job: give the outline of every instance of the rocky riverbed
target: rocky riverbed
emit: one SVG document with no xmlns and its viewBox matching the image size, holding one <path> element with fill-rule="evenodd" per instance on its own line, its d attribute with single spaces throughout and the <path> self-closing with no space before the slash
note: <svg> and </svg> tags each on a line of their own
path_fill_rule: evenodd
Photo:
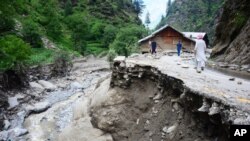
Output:
<svg viewBox="0 0 250 141">
<path fill-rule="evenodd" d="M 76 60 L 71 71 L 68 76 L 46 80 L 37 80 L 30 83 L 31 88 L 23 92 L 13 92 L 9 98 L 9 109 L 0 112 L 4 115 L 4 127 L 0 134 L 0 140 L 12 140 L 43 141 L 47 140 L 60 141 L 141 141 L 189 140 L 191 141 L 208 140 L 228 140 L 229 128 L 230 124 L 250 124 L 249 107 L 250 109 L 249 80 L 227 75 L 207 69 L 200 74 L 195 71 L 193 62 L 193 58 L 191 54 L 183 54 L 181 58 L 171 53 L 164 53 L 154 57 L 148 54 L 142 55 L 133 55 L 128 58 L 122 57 L 116 58 L 112 68 L 112 75 L 109 67 L 109 63 L 101 59 L 92 58 Z"/>
<path fill-rule="evenodd" d="M 25 90 L 21 92 L 9 92 L 10 97 L 8 98 L 9 106 L 7 110 L 0 111 L 4 118 L 4 126 L 3 131 L 0 132 L 0 140 L 9 140 L 13 141 L 22 140 L 38 140 L 42 141 L 47 140 L 58 140 L 58 135 L 71 123 L 74 116 L 74 107 L 78 107 L 77 104 L 94 90 L 97 83 L 97 81 L 110 75 L 109 63 L 104 60 L 106 59 L 97 59 L 92 57 L 88 59 L 79 59 L 75 60 L 72 70 L 68 76 L 59 78 L 53 78 L 49 80 L 38 80 L 30 82 L 30 89 Z"/>
</svg>

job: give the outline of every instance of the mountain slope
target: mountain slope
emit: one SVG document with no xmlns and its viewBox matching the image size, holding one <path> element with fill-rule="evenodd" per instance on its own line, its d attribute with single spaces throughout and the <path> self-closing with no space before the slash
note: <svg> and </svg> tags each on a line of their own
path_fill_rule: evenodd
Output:
<svg viewBox="0 0 250 141">
<path fill-rule="evenodd" d="M 164 25 L 167 24 L 171 25 L 181 31 L 198 32 L 207 32 L 210 39 L 210 44 L 213 40 L 213 39 L 215 28 L 219 14 L 220 8 L 222 5 L 224 0 L 175 0 L 172 4 L 168 9 L 168 11 L 166 17 L 163 17 L 157 28 L 159 28 Z"/>
<path fill-rule="evenodd" d="M 68 54 L 78 54 L 85 55 L 92 54 L 97 55 L 105 51 L 105 55 L 110 50 L 114 50 L 114 52 L 122 54 L 125 50 L 127 55 L 136 50 L 136 44 L 137 39 L 142 37 L 145 31 L 138 17 L 134 4 L 131 0 L 118 0 L 120 1 L 107 0 L 28 0 L 8 1 L 0 0 L 0 34 L 1 42 L 0 46 L 7 44 L 9 46 L 13 46 L 17 43 L 11 42 L 7 42 L 5 36 L 11 35 L 10 40 L 22 40 L 27 49 L 31 48 L 29 57 L 30 59 L 25 61 L 30 65 L 38 64 L 51 63 L 60 52 L 65 52 Z M 0 47 L 0 58 L 4 60 L 9 60 L 8 56 L 12 56 L 13 59 L 19 53 L 8 54 Z M 0 70 L 2 65 L 7 69 L 11 68 L 15 64 L 17 60 L 10 59 L 10 64 L 0 64 Z M 122 41 L 127 39 L 125 38 L 133 39 L 131 45 Z M 131 36 L 123 36 L 121 35 L 127 34 L 129 32 Z M 117 39 L 121 36 L 125 39 Z M 122 43 L 119 46 L 118 43 Z"/>
<path fill-rule="evenodd" d="M 246 64 L 250 65 L 250 17 L 250 1 L 248 0 L 243 0 L 239 1 L 233 0 L 227 0 L 223 8 L 223 12 L 218 24 L 216 28 L 215 41 L 215 46 L 212 53 L 212 56 L 215 60 L 220 61 L 224 61 L 230 63 L 239 64 L 241 65 Z"/>
</svg>

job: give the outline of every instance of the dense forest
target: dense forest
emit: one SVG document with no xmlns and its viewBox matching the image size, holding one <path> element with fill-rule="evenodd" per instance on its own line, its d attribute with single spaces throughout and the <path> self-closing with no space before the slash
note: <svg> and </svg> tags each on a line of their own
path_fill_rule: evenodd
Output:
<svg viewBox="0 0 250 141">
<path fill-rule="evenodd" d="M 181 31 L 192 32 L 207 32 L 211 42 L 214 40 L 215 28 L 216 24 L 218 21 L 220 14 L 221 9 L 223 4 L 224 4 L 224 0 L 175 0 L 171 0 L 167 2 L 166 16 L 162 16 L 161 22 L 157 25 L 157 29 L 165 25 L 165 24 L 169 24 L 178 29 Z"/>
<path fill-rule="evenodd" d="M 141 0 L 65 0 L 18 0 L 12 1 L 0 0 L 0 70 L 2 71 L 10 69 L 21 64 L 36 65 L 50 63 L 52 63 L 59 57 L 66 59 L 71 56 L 75 56 L 92 54 L 97 55 L 108 55 L 111 57 L 116 54 L 127 55 L 137 51 L 137 40 L 143 36 L 146 32 L 144 27 L 138 17 L 142 12 L 143 4 Z"/>
</svg>

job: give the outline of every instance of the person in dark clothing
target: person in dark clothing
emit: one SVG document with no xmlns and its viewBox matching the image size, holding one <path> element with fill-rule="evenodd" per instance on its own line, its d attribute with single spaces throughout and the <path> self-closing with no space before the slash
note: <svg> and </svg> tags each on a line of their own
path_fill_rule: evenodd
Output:
<svg viewBox="0 0 250 141">
<path fill-rule="evenodd" d="M 152 41 L 151 44 L 151 54 L 155 54 L 154 53 L 156 54 L 157 43 L 154 41 Z"/>
<path fill-rule="evenodd" d="M 182 46 L 182 45 L 180 41 L 177 43 L 177 53 L 179 57 L 181 52 Z"/>
<path fill-rule="evenodd" d="M 152 55 L 155 54 L 156 54 L 156 50 L 158 45 L 154 40 L 151 40 L 150 39 L 149 44 L 150 51 Z"/>
</svg>

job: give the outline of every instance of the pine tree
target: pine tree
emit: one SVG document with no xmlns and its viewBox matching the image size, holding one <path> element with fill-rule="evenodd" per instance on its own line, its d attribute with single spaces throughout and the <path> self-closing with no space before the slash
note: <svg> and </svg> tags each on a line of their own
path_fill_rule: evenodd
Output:
<svg viewBox="0 0 250 141">
<path fill-rule="evenodd" d="M 146 15 L 145 22 L 146 26 L 148 27 L 151 22 L 150 19 L 150 13 L 148 11 Z"/>
<path fill-rule="evenodd" d="M 166 17 L 168 15 L 171 8 L 171 4 L 172 4 L 171 0 L 168 0 L 166 10 Z"/>
<path fill-rule="evenodd" d="M 133 4 L 135 9 L 135 11 L 138 17 L 143 11 L 144 6 L 145 7 L 143 0 L 134 0 Z"/>
</svg>

